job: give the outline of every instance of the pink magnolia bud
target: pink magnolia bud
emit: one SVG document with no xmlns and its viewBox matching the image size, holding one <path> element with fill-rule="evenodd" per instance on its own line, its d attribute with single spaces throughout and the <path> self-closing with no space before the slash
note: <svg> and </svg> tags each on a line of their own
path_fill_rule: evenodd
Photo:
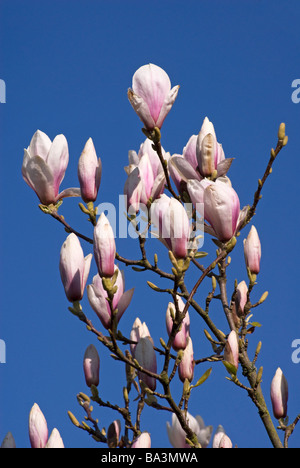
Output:
<svg viewBox="0 0 300 468">
<path fill-rule="evenodd" d="M 101 159 L 97 157 L 93 141 L 90 137 L 85 145 L 82 153 L 79 159 L 78 166 L 78 176 L 80 184 L 81 192 L 81 196 L 83 200 L 87 203 L 91 201 L 93 202 L 96 200 L 101 181 L 102 167 Z"/>
<path fill-rule="evenodd" d="M 247 238 L 244 241 L 244 252 L 246 265 L 249 269 L 252 274 L 257 274 L 260 272 L 261 250 L 261 245 L 259 237 L 256 228 L 252 226 Z"/>
<path fill-rule="evenodd" d="M 132 85 L 132 89 L 128 89 L 128 97 L 131 104 L 137 114 L 148 130 L 151 130 L 155 127 L 161 128 L 165 118 L 171 109 L 178 94 L 179 86 L 176 86 L 171 89 L 171 85 L 169 77 L 163 69 L 153 64 L 149 64 L 141 67 L 137 70 L 133 76 Z"/>
<path fill-rule="evenodd" d="M 84 374 L 87 386 L 90 387 L 93 385 L 97 387 L 99 383 L 100 359 L 97 350 L 94 345 L 90 344 L 87 348 L 84 355 L 83 366 Z"/>
<path fill-rule="evenodd" d="M 178 367 L 178 371 L 180 380 L 184 382 L 186 378 L 189 382 L 192 382 L 194 375 L 194 369 L 195 365 L 193 347 L 192 340 L 189 336 L 188 340 L 188 344 L 183 352 L 183 357 Z"/>
<path fill-rule="evenodd" d="M 103 212 L 98 220 L 96 225 L 94 229 L 94 255 L 100 276 L 110 277 L 113 276 L 114 272 L 115 265 L 114 265 L 116 253 L 116 247 L 114 234 L 111 226 L 107 218 Z"/>
<path fill-rule="evenodd" d="M 61 449 L 65 448 L 64 445 L 63 441 L 59 432 L 56 428 L 54 428 L 46 445 L 45 448 L 52 449 Z"/>
<path fill-rule="evenodd" d="M 224 449 L 232 449 L 233 447 L 232 441 L 230 439 L 226 434 L 224 434 L 220 441 L 219 447 L 217 448 Z"/>
<path fill-rule="evenodd" d="M 237 333 L 233 330 L 232 330 L 227 339 L 224 352 L 224 360 L 228 362 L 234 366 L 237 370 L 239 363 L 239 349 L 238 338 Z"/>
<path fill-rule="evenodd" d="M 61 249 L 59 266 L 61 278 L 67 298 L 70 302 L 80 301 L 83 296 L 85 287 L 89 273 L 92 258 L 92 254 L 88 254 L 85 258 L 78 237 L 73 233 L 71 233 L 63 244 Z"/>
<path fill-rule="evenodd" d="M 142 368 L 153 373 L 157 373 L 157 366 L 156 355 L 153 346 L 152 340 L 148 337 L 141 338 L 136 346 L 134 356 Z M 156 378 L 152 377 L 141 371 L 138 371 L 138 376 L 141 381 L 148 387 L 155 392 L 156 386 Z"/>
<path fill-rule="evenodd" d="M 218 176 L 225 175 L 229 168 L 230 164 L 227 165 L 226 170 L 220 170 L 222 165 L 224 165 L 225 158 L 223 148 L 222 150 L 222 145 L 217 142 L 217 140 L 213 124 L 209 120 L 206 116 L 197 138 L 196 149 L 196 155 L 198 164 L 198 168 L 200 173 L 203 177 L 208 177 L 212 175 L 214 171 L 217 171 Z"/>
<path fill-rule="evenodd" d="M 46 420 L 38 405 L 35 403 L 32 408 L 29 415 L 29 436 L 31 447 L 36 449 L 41 448 L 45 448 L 48 438 L 48 429 Z"/>
<path fill-rule="evenodd" d="M 182 204 L 174 198 L 169 198 L 167 195 L 163 194 L 160 198 L 153 203 L 151 207 L 151 218 L 155 227 L 158 229 L 158 234 L 159 238 L 165 245 L 177 258 L 185 258 L 188 254 L 188 247 L 190 236 L 190 225 L 187 213 Z"/>
<path fill-rule="evenodd" d="M 142 323 L 140 319 L 136 318 L 133 325 L 130 335 L 130 340 L 137 343 L 133 344 L 135 343 L 130 344 L 130 348 L 132 356 L 135 357 L 135 352 L 136 346 L 140 339 L 145 337 L 149 337 L 151 341 L 152 339 L 149 330 L 145 322 Z"/>
<path fill-rule="evenodd" d="M 87 286 L 87 292 L 89 303 L 99 318 L 106 329 L 110 329 L 112 325 L 112 311 L 109 302 L 107 301 L 108 295 L 107 291 L 104 289 L 102 279 L 99 274 L 94 276 L 92 284 Z M 115 272 L 118 271 L 116 282 L 114 286 L 118 288 L 113 297 L 112 304 L 113 309 L 118 311 L 116 315 L 116 321 L 119 322 L 126 309 L 128 308 L 132 298 L 134 290 L 133 288 L 125 292 L 125 284 L 124 273 L 122 272 L 115 266 Z"/>
<path fill-rule="evenodd" d="M 176 334 L 172 344 L 173 349 L 177 351 L 181 349 L 185 349 L 187 345 L 190 332 L 190 320 L 189 313 L 187 312 L 182 322 L 181 327 L 178 333 Z M 173 327 L 173 321 L 174 323 L 173 316 L 175 319 L 176 311 L 174 303 L 169 302 L 166 314 L 166 326 L 169 337 Z M 185 305 L 182 299 L 178 296 L 177 298 L 179 310 L 183 312 Z"/>
<path fill-rule="evenodd" d="M 273 413 L 275 418 L 278 419 L 285 418 L 287 415 L 288 393 L 288 384 L 286 379 L 281 369 L 278 368 L 272 381 L 271 386 L 271 400 L 273 408 Z"/>
<path fill-rule="evenodd" d="M 244 308 L 248 300 L 248 288 L 245 281 L 243 281 L 238 284 L 236 294 L 236 301 L 235 299 L 236 311 L 237 313 L 240 317 L 244 315 Z"/>
<path fill-rule="evenodd" d="M 69 154 L 67 141 L 64 135 L 57 135 L 52 143 L 50 138 L 44 133 L 39 130 L 32 137 L 29 147 L 24 150 L 24 155 L 22 169 L 22 174 L 25 181 L 36 193 L 41 203 L 45 205 L 56 204 L 57 201 L 65 197 L 76 196 L 80 196 L 80 189 L 74 188 L 67 189 L 59 194 L 59 187 L 64 178 L 65 172 L 67 168 L 69 159 Z"/>
<path fill-rule="evenodd" d="M 107 442 L 108 446 L 110 449 L 117 448 L 119 443 L 121 430 L 121 424 L 120 420 L 114 420 L 110 425 L 107 431 Z"/>
<path fill-rule="evenodd" d="M 151 448 L 151 438 L 149 433 L 148 432 L 144 432 L 139 436 L 136 438 L 131 447 L 132 448 L 136 449 L 141 448 Z"/>
</svg>

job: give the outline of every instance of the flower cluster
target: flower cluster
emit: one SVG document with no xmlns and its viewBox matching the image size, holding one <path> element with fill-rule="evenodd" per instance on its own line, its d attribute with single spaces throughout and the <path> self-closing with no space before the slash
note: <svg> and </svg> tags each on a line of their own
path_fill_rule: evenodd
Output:
<svg viewBox="0 0 300 468">
<path fill-rule="evenodd" d="M 230 375 L 230 380 L 248 391 L 261 413 L 268 414 L 260 390 L 262 368 L 250 379 L 251 389 L 239 383 L 238 371 L 242 366 L 244 375 L 256 373 L 255 363 L 260 350 L 259 345 L 252 364 L 247 355 L 247 335 L 252 334 L 257 324 L 250 323 L 250 310 L 265 301 L 266 292 L 254 306 L 250 297 L 261 268 L 261 242 L 256 228 L 253 224 L 243 243 L 244 264 L 249 281 L 236 281 L 230 304 L 226 292 L 226 269 L 230 263 L 228 255 L 235 246 L 242 229 L 251 221 L 257 204 L 241 208 L 240 199 L 228 175 L 234 158 L 226 158 L 223 146 L 217 138 L 213 123 L 206 116 L 198 133 L 191 135 L 181 153 L 170 154 L 161 146 L 161 128 L 175 101 L 179 91 L 179 85 L 172 87 L 169 76 L 163 69 L 153 64 L 141 66 L 134 74 L 127 97 L 144 126 L 143 131 L 145 137 L 137 150 L 130 150 L 128 154 L 129 163 L 125 168 L 126 176 L 123 191 L 126 202 L 127 218 L 134 226 L 139 240 L 142 259 L 134 262 L 117 254 L 116 237 L 108 215 L 93 208 L 100 188 L 103 162 L 97 156 L 93 140 L 88 139 L 78 161 L 77 172 L 79 187 L 59 191 L 69 162 L 68 143 L 64 135 L 57 135 L 52 142 L 45 133 L 38 130 L 33 136 L 23 158 L 22 173 L 24 180 L 35 192 L 39 199 L 41 209 L 59 220 L 69 233 L 60 250 L 59 271 L 66 298 L 73 305 L 68 309 L 85 324 L 109 350 L 113 358 L 125 364 L 127 384 L 123 389 L 125 406 L 121 407 L 101 400 L 98 389 L 101 385 L 100 372 L 100 357 L 93 343 L 87 347 L 83 359 L 83 370 L 86 384 L 92 392 L 92 398 L 80 392 L 77 398 L 93 428 L 86 423 L 80 424 L 70 412 L 70 420 L 78 427 L 89 432 L 97 441 L 106 443 L 109 448 L 151 448 L 151 434 L 140 429 L 140 417 L 145 404 L 157 409 L 167 409 L 158 403 L 156 396 L 171 406 L 172 422 L 166 424 L 170 444 L 175 448 L 208 447 L 214 428 L 205 425 L 201 416 L 193 417 L 187 410 L 191 391 L 202 384 L 210 375 L 211 368 L 193 385 L 197 361 L 194 356 L 190 310 L 191 304 L 214 333 L 215 339 L 205 329 L 205 334 L 215 353 L 202 362 L 222 361 Z M 154 342 L 147 324 L 137 317 L 132 326 L 129 338 L 125 337 L 118 328 L 121 319 L 132 302 L 134 289 L 125 289 L 125 275 L 119 266 L 121 262 L 139 272 L 149 270 L 173 282 L 173 289 L 161 289 L 148 281 L 149 286 L 156 291 L 169 293 L 173 299 L 168 303 L 165 315 L 167 342 L 160 338 L 161 349 Z M 29 437 L 32 448 L 63 448 L 63 441 L 55 428 L 49 439 L 46 419 L 36 403 L 30 412 L 29 423 Z M 86 205 L 79 203 L 81 210 L 88 215 L 93 227 L 93 235 L 90 239 L 72 229 L 57 211 L 64 197 L 80 197 Z M 147 230 L 152 229 L 168 251 L 173 273 L 166 273 L 159 268 L 156 253 L 153 266 L 146 256 L 145 241 L 140 232 L 137 217 L 141 213 L 148 218 Z M 279 420 L 282 428 L 287 414 L 288 384 L 279 367 L 271 384 L 271 399 L 274 417 Z M 199 217 L 203 222 L 203 231 L 210 235 L 217 246 L 217 259 L 206 268 L 195 260 L 207 254 L 198 251 L 195 235 L 195 225 Z M 92 416 L 91 400 L 114 410 L 124 417 L 126 425 L 124 436 L 120 419 L 113 420 L 106 431 L 101 431 Z M 225 334 L 213 323 L 209 311 L 210 303 L 213 299 L 221 301 L 230 330 Z M 206 309 L 194 304 L 194 294 L 207 275 L 212 279 L 212 290 L 206 298 Z M 233 448 L 232 442 L 220 424 L 215 433 L 212 442 L 213 448 Z M 85 293 L 90 305 L 108 336 L 96 328 L 83 312 L 81 303 Z M 185 282 L 185 274 L 193 262 L 202 274 L 190 293 Z M 129 408 L 129 394 L 133 384 L 138 393 L 137 423 L 132 423 Z M 170 383 L 176 374 L 183 385 L 183 392 L 179 405 L 171 398 Z M 88 240 L 93 250 L 85 255 L 80 239 Z M 158 372 L 158 354 L 164 358 L 163 372 Z M 3 444 L 7 446 L 15 445 L 12 436 L 8 434 Z M 286 138 L 281 126 L 278 139 L 282 147 Z M 93 259 L 97 274 L 88 281 Z M 119 340 L 128 346 L 125 353 L 118 345 Z M 159 382 L 166 394 L 161 394 L 156 388 Z M 170 372 L 169 365 L 173 359 L 175 364 Z M 259 200 L 261 182 L 255 199 Z M 131 441 L 128 435 L 129 428 L 133 433 Z M 274 149 L 270 161 L 276 157 Z M 221 293 L 216 293 L 217 283 Z"/>
</svg>

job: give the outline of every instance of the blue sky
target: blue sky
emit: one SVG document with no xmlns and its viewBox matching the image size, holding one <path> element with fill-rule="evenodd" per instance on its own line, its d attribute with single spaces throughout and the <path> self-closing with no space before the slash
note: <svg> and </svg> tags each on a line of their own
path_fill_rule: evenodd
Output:
<svg viewBox="0 0 300 468">
<path fill-rule="evenodd" d="M 82 419 L 84 415 L 76 402 L 76 393 L 87 392 L 82 369 L 83 353 L 90 343 L 97 344 L 94 337 L 69 312 L 58 270 L 59 252 L 66 235 L 61 226 L 39 210 L 37 196 L 22 180 L 21 169 L 24 149 L 37 129 L 44 131 L 52 139 L 62 132 L 68 140 L 71 161 L 61 188 L 77 186 L 77 162 L 86 141 L 91 136 L 103 164 L 103 175 L 98 201 L 117 204 L 125 182 L 128 150 L 137 149 L 144 140 L 139 120 L 128 102 L 127 93 L 133 73 L 142 65 L 151 62 L 165 68 L 173 84 L 181 86 L 177 100 L 163 126 L 162 143 L 166 151 L 181 153 L 190 136 L 199 132 L 205 115 L 211 120 L 227 157 L 235 157 L 229 175 L 243 205 L 251 203 L 258 179 L 263 175 L 271 147 L 276 145 L 278 124 L 285 121 L 289 140 L 288 146 L 282 151 L 264 191 L 254 222 L 262 242 L 262 268 L 254 294 L 258 299 L 265 290 L 269 291 L 268 301 L 256 311 L 255 319 L 264 325 L 251 337 L 250 350 L 262 339 L 263 345 L 259 364 L 264 366 L 263 387 L 268 403 L 270 382 L 278 366 L 282 368 L 290 387 L 289 412 L 292 421 L 300 411 L 299 388 L 300 365 L 292 362 L 292 341 L 300 338 L 298 295 L 299 228 L 298 211 L 299 195 L 297 177 L 299 169 L 300 105 L 292 102 L 292 81 L 300 78 L 299 59 L 299 1 L 291 0 L 283 6 L 281 1 L 168 0 L 147 2 L 135 0 L 41 1 L 2 0 L 0 6 L 0 78 L 6 82 L 6 104 L 0 104 L 0 145 L 2 168 L 0 176 L 1 210 L 0 252 L 1 295 L 0 338 L 6 342 L 6 364 L 0 364 L 0 440 L 9 430 L 13 433 L 18 447 L 28 447 L 28 416 L 33 403 L 38 403 L 45 415 L 50 430 L 57 426 L 67 447 L 96 447 L 90 437 L 70 424 L 67 414 L 68 409 Z M 214 366 L 209 380 L 191 396 L 190 411 L 193 415 L 200 414 L 208 424 L 224 426 L 233 443 L 241 447 L 270 447 L 269 442 L 255 409 L 246 394 L 226 380 L 222 364 Z M 169 298 L 156 294 L 147 287 L 146 280 L 159 282 L 155 277 L 126 270 L 126 287 L 136 287 L 132 303 L 119 325 L 124 335 L 128 334 L 137 315 L 146 322 L 156 343 L 166 335 L 164 324 L 165 312 Z M 125 381 L 122 365 L 110 361 L 108 352 L 99 346 L 101 361 L 100 391 L 103 398 L 122 405 L 122 387 Z M 170 415 L 145 409 L 142 429 L 151 432 L 154 447 L 169 447 L 165 426 Z M 65 199 L 60 211 L 73 227 L 91 236 L 91 227 L 78 207 L 78 199 Z M 192 334 L 196 358 L 211 352 L 204 338 L 202 321 L 195 315 L 192 319 Z M 233 254 L 229 284 L 246 279 L 241 240 Z M 118 252 L 133 258 L 139 253 L 133 240 L 117 239 Z M 116 414 L 94 407 L 100 426 L 108 426 Z M 162 266 L 169 268 L 166 249 L 151 241 L 148 252 L 158 252 Z M 221 327 L 225 323 L 217 300 L 212 314 Z M 85 295 L 82 305 L 87 315 L 98 325 Z M 291 446 L 300 447 L 300 426 L 289 441 Z M 216 249 L 207 235 L 203 248 L 213 256 Z M 206 283 L 198 293 L 199 302 L 204 301 L 210 285 Z M 203 364 L 196 369 L 196 379 L 209 367 Z M 90 246 L 82 244 L 86 256 L 91 250 Z M 94 262 L 89 279 L 96 271 Z"/>
</svg>

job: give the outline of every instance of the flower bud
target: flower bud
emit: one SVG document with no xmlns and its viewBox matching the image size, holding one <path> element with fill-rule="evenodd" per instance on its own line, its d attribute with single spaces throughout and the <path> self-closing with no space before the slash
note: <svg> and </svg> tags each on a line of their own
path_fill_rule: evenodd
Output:
<svg viewBox="0 0 300 468">
<path fill-rule="evenodd" d="M 171 89 L 171 85 L 169 77 L 163 69 L 153 64 L 149 64 L 141 67 L 137 70 L 133 76 L 132 85 L 132 89 L 128 89 L 128 97 L 131 104 L 137 114 L 147 129 L 152 130 L 156 127 L 161 128 L 163 122 L 173 105 L 178 94 L 179 86 L 176 86 Z"/>
<path fill-rule="evenodd" d="M 115 264 L 114 266 L 116 251 L 116 247 L 114 235 L 112 228 L 107 218 L 103 212 L 100 216 L 94 229 L 94 255 L 100 276 L 111 277 L 114 273 Z"/>
<path fill-rule="evenodd" d="M 219 444 L 218 448 L 223 449 L 232 449 L 233 447 L 232 442 L 229 437 L 225 434 L 224 434 L 221 439 Z"/>
<path fill-rule="evenodd" d="M 185 349 L 187 345 L 190 331 L 190 320 L 189 313 L 187 312 L 182 322 L 181 327 L 177 334 L 176 334 L 172 344 L 173 349 L 177 351 L 181 349 Z M 166 326 L 169 337 L 171 333 L 176 313 L 175 307 L 174 303 L 169 302 L 166 314 Z M 183 312 L 185 305 L 182 299 L 178 295 L 177 299 L 180 312 Z"/>
<path fill-rule="evenodd" d="M 135 439 L 131 447 L 132 448 L 151 448 L 151 438 L 149 433 L 147 432 L 143 432 L 142 434 Z"/>
<path fill-rule="evenodd" d="M 278 419 L 285 418 L 287 415 L 288 393 L 288 384 L 286 379 L 281 369 L 278 368 L 272 381 L 271 386 L 271 400 L 273 408 L 273 413 L 275 418 Z"/>
<path fill-rule="evenodd" d="M 237 287 L 235 304 L 236 306 L 236 311 L 239 317 L 242 317 L 244 314 L 244 308 L 248 300 L 248 288 L 245 281 L 243 281 L 239 283 Z"/>
<path fill-rule="evenodd" d="M 188 253 L 188 247 L 190 236 L 190 225 L 188 216 L 186 211 L 180 202 L 174 198 L 169 198 L 167 195 L 163 194 L 160 198 L 153 203 L 151 207 L 151 218 L 155 227 L 158 229 L 158 234 L 159 238 L 170 251 L 178 258 L 185 258 Z"/>
<path fill-rule="evenodd" d="M 257 274 L 260 272 L 261 250 L 261 245 L 259 237 L 256 228 L 252 226 L 247 238 L 244 241 L 244 253 L 246 265 L 249 269 L 252 274 Z"/>
<path fill-rule="evenodd" d="M 71 233 L 63 244 L 61 249 L 59 266 L 61 278 L 67 298 L 70 302 L 80 301 L 83 296 L 85 287 L 89 273 L 92 258 L 92 254 L 88 254 L 85 258 L 78 237 L 73 233 Z"/>
<path fill-rule="evenodd" d="M 93 344 L 92 344 L 87 347 L 84 355 L 83 366 L 86 383 L 89 388 L 93 385 L 97 387 L 99 384 L 100 359 L 97 350 Z"/>
<path fill-rule="evenodd" d="M 183 353 L 183 357 L 178 367 L 178 371 L 180 380 L 183 382 L 187 379 L 190 382 L 192 382 L 194 375 L 194 369 L 195 365 L 193 347 L 192 340 L 189 336 L 188 341 L 188 343 Z"/>
<path fill-rule="evenodd" d="M 65 448 L 64 445 L 63 441 L 58 430 L 55 428 L 54 428 L 46 445 L 45 448 L 52 449 L 61 449 Z"/>
<path fill-rule="evenodd" d="M 117 448 L 119 443 L 121 430 L 121 424 L 120 420 L 114 420 L 110 425 L 107 431 L 107 442 L 108 446 L 110 449 Z"/>
<path fill-rule="evenodd" d="M 90 137 L 85 145 L 78 162 L 78 177 L 80 184 L 81 192 L 81 196 L 83 200 L 87 203 L 91 201 L 93 202 L 96 200 L 101 181 L 102 167 L 101 159 L 97 157 L 93 141 Z"/>
<path fill-rule="evenodd" d="M 156 355 L 153 346 L 152 340 L 148 337 L 142 337 L 139 341 L 135 349 L 135 358 L 138 362 L 141 367 L 153 373 L 157 373 L 157 368 Z M 141 381 L 148 387 L 154 392 L 156 388 L 156 378 L 152 377 L 141 371 L 138 371 L 138 376 Z"/>
<path fill-rule="evenodd" d="M 239 364 L 239 347 L 237 333 L 233 330 L 232 330 L 228 337 L 225 347 L 224 354 L 224 360 L 230 363 L 231 364 L 237 369 Z"/>
<path fill-rule="evenodd" d="M 110 303 L 108 301 L 108 293 L 104 288 L 102 279 L 99 274 L 94 276 L 92 284 L 87 286 L 87 292 L 89 303 L 99 318 L 106 329 L 110 329 L 112 325 L 112 312 Z M 112 309 L 117 310 L 116 317 L 117 324 L 119 322 L 126 309 L 128 308 L 132 298 L 134 290 L 133 288 L 125 292 L 125 283 L 124 274 L 115 265 L 115 272 L 118 272 L 114 287 L 118 288 L 112 298 Z"/>
<path fill-rule="evenodd" d="M 48 438 L 48 429 L 46 420 L 38 405 L 35 403 L 32 408 L 29 415 L 29 436 L 31 447 L 36 449 L 39 448 L 45 448 Z"/>
<path fill-rule="evenodd" d="M 222 148 L 222 145 L 217 142 L 216 136 L 213 124 L 209 120 L 207 117 L 204 120 L 202 127 L 197 138 L 196 149 L 196 155 L 198 163 L 199 172 L 203 177 L 207 177 L 212 175 L 214 171 L 218 169 L 218 164 L 225 160 L 224 152 Z"/>
<path fill-rule="evenodd" d="M 1 445 L 1 448 L 16 448 L 16 444 L 13 436 L 11 432 L 8 432 L 5 437 Z"/>
<path fill-rule="evenodd" d="M 131 343 L 130 348 L 130 350 L 133 357 L 135 357 L 135 352 L 136 346 L 140 339 L 145 337 L 149 337 L 151 339 L 150 333 L 148 328 L 145 322 L 142 323 L 140 319 L 136 318 L 133 325 L 130 335 L 130 340 L 137 343 L 135 344 Z"/>
</svg>

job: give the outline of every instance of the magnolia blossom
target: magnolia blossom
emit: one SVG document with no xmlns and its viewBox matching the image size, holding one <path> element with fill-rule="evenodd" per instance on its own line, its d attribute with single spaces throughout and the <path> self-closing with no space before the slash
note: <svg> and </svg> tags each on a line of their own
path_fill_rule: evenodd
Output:
<svg viewBox="0 0 300 468">
<path fill-rule="evenodd" d="M 212 448 L 214 449 L 223 448 L 231 448 L 233 447 L 232 443 L 230 439 L 226 434 L 224 429 L 223 426 L 219 425 L 213 438 Z"/>
<path fill-rule="evenodd" d="M 104 276 L 111 277 L 114 273 L 115 268 L 114 261 L 115 263 L 116 247 L 114 233 L 108 219 L 103 212 L 100 216 L 94 229 L 94 255 L 95 259 L 98 269 L 99 275 Z"/>
<path fill-rule="evenodd" d="M 59 266 L 61 278 L 65 291 L 66 296 L 70 302 L 80 301 L 83 296 L 85 287 L 89 273 L 92 258 L 92 254 L 88 254 L 85 258 L 78 237 L 73 233 L 71 233 L 63 244 L 61 249 Z"/>
<path fill-rule="evenodd" d="M 84 374 L 87 386 L 90 387 L 93 385 L 97 387 L 99 384 L 100 359 L 97 350 L 93 344 L 92 344 L 87 347 L 84 355 L 83 364 Z"/>
<path fill-rule="evenodd" d="M 178 154 L 174 154 L 169 160 L 168 167 L 172 178 L 179 192 L 185 191 L 188 180 L 201 180 L 206 177 L 214 176 L 214 178 L 222 177 L 226 175 L 232 163 L 232 159 L 225 159 L 224 152 L 222 146 L 217 140 L 213 124 L 206 116 L 198 135 L 192 135 L 183 149 L 182 155 Z"/>
<path fill-rule="evenodd" d="M 36 449 L 39 448 L 45 448 L 46 444 L 48 440 L 48 431 L 47 422 L 42 412 L 37 404 L 35 403 L 32 408 L 29 415 L 29 436 L 31 447 Z"/>
<path fill-rule="evenodd" d="M 190 318 L 188 310 L 182 322 L 180 329 L 175 336 L 174 341 L 173 339 L 172 345 L 173 349 L 177 351 L 181 349 L 185 349 L 187 345 L 190 332 Z M 176 311 L 174 303 L 170 302 L 167 309 L 166 316 L 166 326 L 169 337 L 170 336 L 173 326 L 174 319 L 176 314 Z M 177 302 L 180 312 L 183 312 L 185 305 L 183 301 L 180 296 L 177 296 Z"/>
<path fill-rule="evenodd" d="M 246 265 L 249 269 L 252 274 L 257 274 L 260 272 L 261 250 L 261 243 L 255 226 L 252 226 L 248 235 L 247 239 L 244 240 L 244 252 Z"/>
<path fill-rule="evenodd" d="M 154 225 L 158 230 L 158 237 L 170 251 L 172 251 L 176 258 L 184 258 L 188 255 L 188 251 L 190 236 L 190 224 L 188 215 L 182 204 L 174 198 L 171 198 L 164 194 L 162 194 L 160 198 L 153 203 L 151 207 L 151 219 Z"/>
<path fill-rule="evenodd" d="M 99 274 L 98 274 L 93 277 L 93 283 L 87 286 L 87 292 L 89 303 L 99 318 L 105 328 L 109 330 L 112 325 L 112 312 L 111 307 L 107 299 L 108 297 L 108 293 L 104 288 L 102 279 Z M 114 266 L 114 272 L 118 272 L 115 284 L 117 288 L 112 301 L 112 307 L 114 311 L 117 311 L 115 318 L 118 323 L 131 301 L 134 292 L 134 288 L 124 292 L 125 288 L 125 284 L 124 273 L 119 270 L 117 266 Z"/>
<path fill-rule="evenodd" d="M 112 422 L 108 428 L 107 433 L 107 442 L 108 446 L 110 449 L 115 448 L 117 448 L 119 443 L 121 430 L 121 424 L 120 420 L 116 420 Z"/>
<path fill-rule="evenodd" d="M 153 340 L 149 337 L 143 337 L 139 339 L 134 352 L 134 357 L 142 368 L 153 373 L 157 373 L 157 366 L 156 355 L 153 346 Z M 149 375 L 139 370 L 138 375 L 139 379 L 148 387 L 154 392 L 156 388 L 156 378 Z"/>
<path fill-rule="evenodd" d="M 129 165 L 124 169 L 128 175 L 124 189 L 124 194 L 127 198 L 127 209 L 132 214 L 137 213 L 140 207 L 140 203 L 146 206 L 149 200 L 154 201 L 163 193 L 165 185 L 165 174 L 157 153 L 152 149 L 152 144 L 148 138 L 140 147 L 138 154 L 134 150 L 129 151 Z M 164 149 L 162 148 L 163 157 L 168 160 L 170 156 L 169 153 L 165 153 Z"/>
<path fill-rule="evenodd" d="M 195 365 L 193 347 L 192 340 L 189 336 L 187 345 L 183 352 L 183 357 L 178 367 L 178 372 L 180 380 L 183 382 L 187 379 L 188 381 L 192 382 L 194 375 L 194 369 Z"/>
<path fill-rule="evenodd" d="M 192 201 L 197 210 L 210 224 L 210 226 L 205 226 L 206 231 L 213 235 L 223 242 L 229 241 L 238 231 L 246 215 L 247 209 L 246 207 L 240 210 L 240 202 L 237 194 L 231 185 L 229 179 L 221 180 L 219 179 L 214 182 L 204 178 L 202 181 L 193 180 L 189 180 L 187 184 L 187 188 Z"/>
<path fill-rule="evenodd" d="M 137 114 L 147 129 L 151 130 L 155 127 L 161 128 L 163 122 L 173 105 L 178 94 L 179 86 L 176 86 L 171 89 L 171 83 L 168 75 L 163 69 L 153 64 L 149 64 L 141 67 L 134 73 L 132 83 L 132 88 L 128 90 L 128 97 L 131 104 Z"/>
<path fill-rule="evenodd" d="M 244 315 L 244 308 L 245 306 L 248 301 L 248 289 L 247 285 L 245 281 L 241 281 L 238 285 L 237 287 L 235 303 L 236 307 L 236 311 L 237 313 L 240 317 Z"/>
<path fill-rule="evenodd" d="M 65 197 L 76 196 L 80 196 L 80 188 L 70 188 L 59 193 L 59 187 L 64 178 L 69 160 L 69 154 L 67 141 L 64 135 L 57 135 L 52 142 L 46 134 L 38 130 L 32 137 L 29 147 L 24 150 L 24 155 L 22 169 L 22 174 L 25 181 L 35 192 L 43 205 L 56 204 L 61 199 Z"/>
<path fill-rule="evenodd" d="M 85 145 L 78 162 L 78 178 L 80 183 L 81 195 L 82 199 L 87 203 L 91 201 L 93 202 L 96 200 L 101 180 L 102 168 L 102 163 L 100 158 L 97 158 L 97 156 L 93 142 L 93 141 L 90 137 Z"/>
<path fill-rule="evenodd" d="M 229 335 L 225 346 L 224 355 L 224 360 L 228 362 L 234 366 L 237 370 L 239 363 L 239 349 L 238 338 L 237 333 L 233 330 L 232 330 Z"/>
<path fill-rule="evenodd" d="M 65 448 L 64 445 L 63 441 L 59 432 L 56 428 L 54 428 L 45 447 L 47 449 L 61 449 Z"/>
<path fill-rule="evenodd" d="M 273 410 L 274 417 L 277 419 L 285 418 L 287 415 L 288 393 L 288 384 L 286 379 L 281 369 L 278 368 L 272 381 L 271 386 L 271 399 Z"/>
<path fill-rule="evenodd" d="M 213 429 L 212 426 L 205 426 L 203 419 L 199 416 L 194 417 L 187 411 L 186 419 L 189 426 L 192 431 L 196 434 L 198 441 L 202 448 L 206 448 L 210 441 Z M 167 431 L 170 443 L 175 448 L 190 448 L 190 445 L 186 441 L 186 433 L 182 428 L 178 419 L 176 415 L 173 412 L 172 417 L 172 425 L 167 421 Z"/>
<path fill-rule="evenodd" d="M 131 447 L 136 449 L 139 448 L 151 448 L 151 438 L 149 433 L 147 432 L 143 432 L 142 434 L 135 439 Z"/>
<path fill-rule="evenodd" d="M 151 336 L 148 328 L 145 322 L 143 324 L 138 317 L 134 323 L 130 335 L 130 340 L 134 342 L 130 346 L 132 356 L 139 362 L 140 366 L 149 371 L 153 373 L 157 373 L 157 366 L 156 355 L 153 347 L 154 345 L 153 340 Z M 154 391 L 156 387 L 156 379 L 153 377 L 144 373 L 145 372 L 138 371 L 138 376 L 140 380 L 144 382 L 145 385 Z"/>
</svg>

